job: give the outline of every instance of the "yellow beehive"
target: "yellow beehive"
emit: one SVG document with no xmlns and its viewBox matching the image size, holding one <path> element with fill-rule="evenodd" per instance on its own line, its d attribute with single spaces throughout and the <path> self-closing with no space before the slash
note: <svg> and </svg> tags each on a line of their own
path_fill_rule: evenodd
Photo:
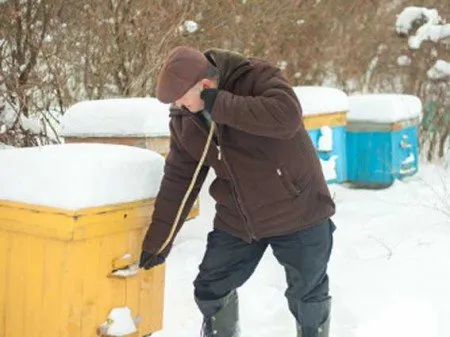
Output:
<svg viewBox="0 0 450 337">
<path fill-rule="evenodd" d="M 331 87 L 309 86 L 298 86 L 293 88 L 293 89 L 301 104 L 303 117 L 302 120 L 307 130 L 316 130 L 322 127 L 327 126 L 331 128 L 340 127 L 344 127 L 347 125 L 348 103 L 348 96 L 341 90 Z"/>
<path fill-rule="evenodd" d="M 122 99 L 110 99 L 86 101 L 80 102 L 68 109 L 62 119 L 62 135 L 66 143 L 105 143 L 126 145 L 149 149 L 165 156 L 169 153 L 170 142 L 169 119 L 169 106 L 161 103 L 156 98 L 124 98 Z M 188 215 L 187 220 L 192 219 L 199 215 L 200 208 L 199 199 L 197 199 Z"/>
<path fill-rule="evenodd" d="M 92 337 L 125 323 L 121 320 L 113 322 L 107 318 L 114 308 L 125 308 L 130 311 L 129 319 L 136 330 L 123 335 L 130 336 L 145 336 L 162 328 L 164 289 L 164 264 L 147 271 L 137 268 L 142 241 L 153 213 L 154 197 L 143 199 L 139 197 L 145 193 L 154 196 L 157 183 L 162 175 L 163 158 L 155 153 L 124 146 L 96 144 L 68 144 L 38 148 L 6 150 L 0 151 L 0 263 L 3 269 L 0 278 L 0 336 L 17 337 Z M 123 189 L 130 199 L 136 197 L 135 201 L 119 202 L 103 205 L 107 201 L 122 197 Z M 25 200 L 17 201 L 18 191 L 24 187 L 22 194 Z M 103 164 L 103 171 L 99 175 L 94 169 Z M 90 202 L 94 202 L 101 206 L 83 207 Z M 32 170 L 26 165 L 28 161 L 35 164 Z M 55 203 L 62 207 L 38 205 Z M 57 172 L 63 172 L 68 176 L 58 177 Z M 141 182 L 145 185 L 140 191 L 137 187 Z M 75 162 L 79 162 L 79 167 L 72 168 Z M 112 184 L 117 184 L 114 188 L 107 189 Z M 98 197 L 91 194 L 98 193 Z"/>
<path fill-rule="evenodd" d="M 112 308 L 126 306 L 130 309 L 139 332 L 136 336 L 143 336 L 162 328 L 164 280 L 164 265 L 148 271 L 138 270 L 136 275 L 127 277 L 111 276 L 112 271 L 137 261 L 140 253 L 140 246 L 153 209 L 153 200 L 111 206 L 72 211 L 5 201 L 0 202 L 0 262 L 4 270 L 0 283 L 0 336 L 23 337 L 46 336 L 91 337 L 96 335 L 97 328 L 105 321 Z"/>
</svg>

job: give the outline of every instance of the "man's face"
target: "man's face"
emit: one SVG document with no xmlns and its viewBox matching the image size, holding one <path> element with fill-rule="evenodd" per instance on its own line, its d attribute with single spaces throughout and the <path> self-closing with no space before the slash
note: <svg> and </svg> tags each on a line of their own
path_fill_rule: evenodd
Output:
<svg viewBox="0 0 450 337">
<path fill-rule="evenodd" d="M 174 102 L 176 106 L 180 108 L 184 107 L 193 113 L 196 113 L 204 109 L 204 101 L 200 98 L 200 94 L 204 87 L 201 81 L 187 91 L 182 97 L 178 99 Z"/>
</svg>

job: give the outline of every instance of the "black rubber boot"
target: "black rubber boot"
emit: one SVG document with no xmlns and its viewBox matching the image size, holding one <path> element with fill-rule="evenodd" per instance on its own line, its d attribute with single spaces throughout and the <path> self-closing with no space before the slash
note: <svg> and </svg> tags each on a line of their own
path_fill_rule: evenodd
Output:
<svg viewBox="0 0 450 337">
<path fill-rule="evenodd" d="M 320 302 L 311 302 L 307 304 L 304 308 L 308 307 L 308 313 L 304 312 L 300 320 L 305 323 L 303 327 L 297 320 L 297 337 L 328 337 L 330 328 L 331 306 L 331 299 Z"/>
<path fill-rule="evenodd" d="M 330 315 L 323 324 L 317 328 L 308 328 L 302 329 L 300 325 L 298 323 L 297 326 L 297 337 L 329 337 L 330 323 Z"/>
<path fill-rule="evenodd" d="M 240 335 L 239 326 L 238 303 L 237 291 L 233 291 L 226 296 L 220 299 L 214 300 L 202 300 L 196 299 L 197 304 L 204 317 L 202 327 L 201 337 L 237 337 Z"/>
</svg>

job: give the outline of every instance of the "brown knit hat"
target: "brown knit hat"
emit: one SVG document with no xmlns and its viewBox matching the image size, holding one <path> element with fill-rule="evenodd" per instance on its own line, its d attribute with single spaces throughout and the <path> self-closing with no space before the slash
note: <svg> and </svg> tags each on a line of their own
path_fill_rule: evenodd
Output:
<svg viewBox="0 0 450 337">
<path fill-rule="evenodd" d="M 202 79 L 207 69 L 208 60 L 203 53 L 196 49 L 186 46 L 181 46 L 173 49 L 168 55 L 158 76 L 156 87 L 156 96 L 162 103 L 172 103 L 181 97 L 192 87 L 199 81 Z"/>
</svg>

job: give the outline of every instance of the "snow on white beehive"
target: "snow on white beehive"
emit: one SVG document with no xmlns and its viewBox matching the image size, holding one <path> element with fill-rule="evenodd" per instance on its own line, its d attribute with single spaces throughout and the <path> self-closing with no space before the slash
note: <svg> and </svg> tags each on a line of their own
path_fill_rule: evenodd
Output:
<svg viewBox="0 0 450 337">
<path fill-rule="evenodd" d="M 157 153 L 150 150 L 127 146 L 106 144 L 63 144 L 39 147 L 6 149 L 0 151 L 0 200 L 7 200 L 72 210 L 135 201 L 155 197 L 158 191 L 163 172 L 164 158 Z"/>
<path fill-rule="evenodd" d="M 154 137 L 169 136 L 170 132 L 169 127 L 169 105 L 161 103 L 155 98 L 119 98 L 115 99 L 106 99 L 100 100 L 84 101 L 77 103 L 67 110 L 62 119 L 61 135 L 65 137 L 108 137 L 115 136 Z"/>
</svg>

